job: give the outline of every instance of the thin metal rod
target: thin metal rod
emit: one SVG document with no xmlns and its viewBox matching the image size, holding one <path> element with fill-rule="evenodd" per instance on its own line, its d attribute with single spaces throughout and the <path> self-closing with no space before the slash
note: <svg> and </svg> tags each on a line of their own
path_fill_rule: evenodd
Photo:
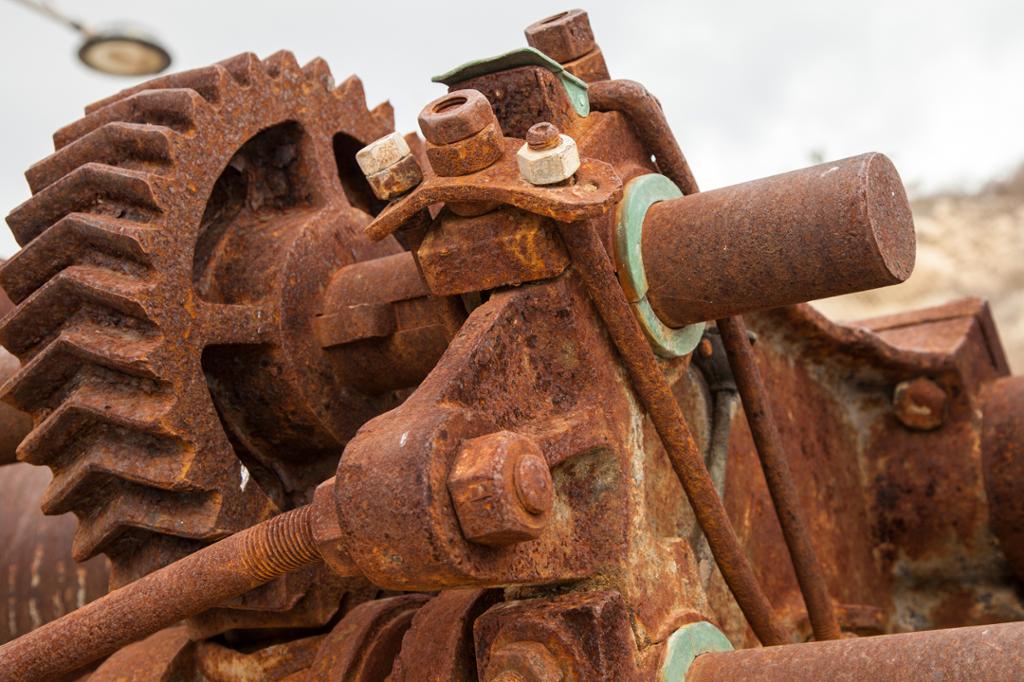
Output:
<svg viewBox="0 0 1024 682">
<path fill-rule="evenodd" d="M 14 1 L 35 11 L 40 14 L 77 32 L 84 35 L 88 35 L 89 31 L 81 22 L 70 17 L 62 13 L 53 7 L 49 2 L 45 2 L 41 0 L 14 0 Z"/>
<path fill-rule="evenodd" d="M 807 609 L 814 635 L 816 640 L 839 639 L 840 630 L 826 582 L 807 527 L 801 513 L 798 495 L 790 470 L 787 456 L 780 437 L 763 381 L 752 350 L 745 325 L 740 316 L 718 320 L 717 325 L 722 337 L 769 490 Z"/>
<path fill-rule="evenodd" d="M 127 645 L 181 620 L 223 603 L 279 576 L 320 560 L 311 529 L 312 507 L 307 505 L 274 517 L 187 556 L 0 647 L 0 682 L 54 679 L 110 654 Z"/>
<path fill-rule="evenodd" d="M 648 411 L 699 522 L 708 539 L 712 552 L 725 580 L 758 639 L 765 645 L 783 644 L 787 638 L 773 618 L 772 607 L 761 587 L 739 543 L 698 448 L 687 426 L 677 402 L 616 278 L 611 261 L 592 222 L 559 223 L 559 228 L 574 265 L 621 355 L 639 396 Z"/>
</svg>

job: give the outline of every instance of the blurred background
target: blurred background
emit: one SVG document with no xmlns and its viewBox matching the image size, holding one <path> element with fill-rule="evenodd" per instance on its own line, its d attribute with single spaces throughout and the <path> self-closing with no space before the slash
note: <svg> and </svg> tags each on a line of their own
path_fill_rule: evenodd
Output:
<svg viewBox="0 0 1024 682">
<path fill-rule="evenodd" d="M 1015 371 L 1024 371 L 1024 138 L 1024 2 L 1005 0 L 976 0 L 972 2 L 785 0 L 770 2 L 617 2 L 593 0 L 585 5 L 613 77 L 639 80 L 658 96 L 704 190 L 872 150 L 891 156 L 913 196 L 919 243 L 917 268 L 910 281 L 897 287 L 818 303 L 832 318 L 851 319 L 927 305 L 972 293 L 989 298 Z M 569 5 L 525 0 L 509 4 L 460 1 L 405 3 L 279 2 L 67 0 L 49 5 L 93 27 L 126 21 L 146 29 L 172 56 L 171 72 L 201 66 L 247 50 L 265 56 L 283 47 L 295 52 L 301 64 L 319 55 L 328 61 L 338 81 L 353 72 L 363 79 L 370 105 L 390 98 L 399 130 L 413 130 L 419 108 L 444 90 L 429 77 L 466 61 L 525 45 L 522 28 Z M 143 79 L 108 76 L 87 68 L 77 57 L 80 35 L 15 0 L 0 0 L 3 105 L 0 109 L 0 208 L 5 214 L 28 197 L 23 170 L 52 151 L 51 133 L 80 116 L 83 106 Z M 0 256 L 9 257 L 18 247 L 6 229 L 0 231 Z"/>
</svg>

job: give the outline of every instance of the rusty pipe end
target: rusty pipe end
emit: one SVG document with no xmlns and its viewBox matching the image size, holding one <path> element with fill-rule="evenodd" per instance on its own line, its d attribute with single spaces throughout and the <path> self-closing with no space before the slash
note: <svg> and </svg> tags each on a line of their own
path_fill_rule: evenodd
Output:
<svg viewBox="0 0 1024 682">
<path fill-rule="evenodd" d="M 869 153 L 787 173 L 656 203 L 648 210 L 643 223 L 642 252 L 652 308 L 665 323 L 674 327 L 890 285 L 905 281 L 913 269 L 916 249 L 912 213 L 899 175 L 889 158 L 879 153 Z"/>
</svg>

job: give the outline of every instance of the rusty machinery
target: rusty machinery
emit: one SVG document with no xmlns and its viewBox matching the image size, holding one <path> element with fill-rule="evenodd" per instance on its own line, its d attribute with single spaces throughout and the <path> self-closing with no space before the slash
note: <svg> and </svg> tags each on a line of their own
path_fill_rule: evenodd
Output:
<svg viewBox="0 0 1024 682">
<path fill-rule="evenodd" d="M 249 54 L 140 85 L 87 107 L 85 117 L 55 133 L 56 152 L 26 172 L 34 196 L 7 217 L 21 248 L 0 271 L 0 283 L 17 305 L 3 320 L 0 341 L 22 364 L 6 386 L 6 401 L 34 418 L 17 458 L 54 471 L 41 503 L 46 514 L 74 513 L 73 558 L 109 557 L 112 593 L 80 595 L 26 621 L 15 617 L 43 563 L 34 551 L 11 553 L 8 564 L 8 641 L 0 650 L 0 679 L 353 680 L 911 679 L 1018 679 L 1024 676 L 1024 530 L 1024 383 L 1010 374 L 986 304 L 975 299 L 844 326 L 823 319 L 805 301 L 901 282 L 914 266 L 913 222 L 902 184 L 885 156 L 868 154 L 702 194 L 654 96 L 634 82 L 611 79 L 584 12 L 574 9 L 527 27 L 528 48 L 469 63 L 435 79 L 450 89 L 419 114 L 422 135 L 396 135 L 388 103 L 369 110 L 356 77 L 336 84 L 321 59 L 300 67 L 286 51 L 261 60 Z"/>
</svg>

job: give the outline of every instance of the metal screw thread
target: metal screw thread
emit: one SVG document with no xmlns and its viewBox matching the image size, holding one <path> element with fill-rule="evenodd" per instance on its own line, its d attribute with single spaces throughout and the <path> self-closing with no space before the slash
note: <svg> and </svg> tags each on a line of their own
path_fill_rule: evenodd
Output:
<svg viewBox="0 0 1024 682">
<path fill-rule="evenodd" d="M 312 532 L 312 505 L 307 505 L 279 515 L 260 525 L 252 528 L 246 536 L 241 560 L 246 569 L 252 576 L 268 581 L 317 561 L 320 557 Z"/>
</svg>

